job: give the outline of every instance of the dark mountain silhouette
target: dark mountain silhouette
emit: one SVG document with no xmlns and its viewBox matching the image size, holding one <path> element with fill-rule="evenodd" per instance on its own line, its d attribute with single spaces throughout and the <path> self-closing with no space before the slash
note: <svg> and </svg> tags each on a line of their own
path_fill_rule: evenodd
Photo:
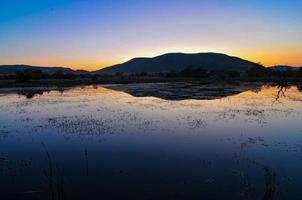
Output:
<svg viewBox="0 0 302 200">
<path fill-rule="evenodd" d="M 277 65 L 275 66 L 270 67 L 267 69 L 270 69 L 274 71 L 297 71 L 301 68 L 299 67 L 284 65 Z"/>
<path fill-rule="evenodd" d="M 169 53 L 171 54 L 166 54 L 152 58 L 135 58 L 127 62 L 109 67 L 96 71 L 96 73 L 102 73 L 107 74 L 120 72 L 127 73 L 154 72 L 168 72 L 173 70 L 178 71 L 183 70 L 188 67 L 197 68 L 201 68 L 211 70 L 242 71 L 246 71 L 254 67 L 263 68 L 261 65 L 236 57 L 229 56 L 224 54 L 212 53 L 199 53 L 195 54 L 173 53 Z"/>
<path fill-rule="evenodd" d="M 61 67 L 45 67 L 39 66 L 21 65 L 0 65 L 0 74 L 5 75 L 12 75 L 16 73 L 16 71 L 33 70 L 39 70 L 44 73 L 49 74 L 53 74 L 60 70 L 64 73 L 78 73 L 78 72 L 69 68 Z"/>
</svg>

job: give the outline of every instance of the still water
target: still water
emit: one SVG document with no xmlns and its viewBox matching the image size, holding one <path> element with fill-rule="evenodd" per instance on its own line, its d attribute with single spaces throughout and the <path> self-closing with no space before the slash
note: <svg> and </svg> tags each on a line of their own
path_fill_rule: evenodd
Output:
<svg viewBox="0 0 302 200">
<path fill-rule="evenodd" d="M 282 87 L 257 85 L 223 86 L 203 86 L 185 83 L 165 83 L 157 84 L 104 85 L 45 90 L 40 88 L 22 89 L 2 89 L 0 95 L 0 191 L 1 199 L 301 199 L 302 193 L 302 114 L 302 96 L 301 87 L 297 86 Z"/>
</svg>

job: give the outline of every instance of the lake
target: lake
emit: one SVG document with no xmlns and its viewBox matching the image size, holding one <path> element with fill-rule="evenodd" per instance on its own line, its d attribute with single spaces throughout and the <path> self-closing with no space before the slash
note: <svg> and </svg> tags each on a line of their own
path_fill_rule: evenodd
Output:
<svg viewBox="0 0 302 200">
<path fill-rule="evenodd" d="M 65 88 L 22 88 L 0 89 L 0 183 L 1 199 L 221 199 L 301 199 L 302 175 L 300 171 L 302 167 L 302 89 L 299 85 L 284 86 L 253 84 L 207 85 L 192 83 L 149 83 L 151 84 L 102 85 Z"/>
</svg>

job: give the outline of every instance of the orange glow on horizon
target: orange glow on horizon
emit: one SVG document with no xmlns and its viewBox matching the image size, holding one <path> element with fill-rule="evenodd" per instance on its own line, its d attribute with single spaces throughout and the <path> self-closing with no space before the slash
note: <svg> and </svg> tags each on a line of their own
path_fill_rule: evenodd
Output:
<svg viewBox="0 0 302 200">
<path fill-rule="evenodd" d="M 37 66 L 56 66 L 67 67 L 76 70 L 82 70 L 93 71 L 102 69 L 116 64 L 120 64 L 126 62 L 135 57 L 154 57 L 160 55 L 165 54 L 165 52 L 150 52 L 145 54 L 147 56 L 133 56 L 129 55 L 126 57 L 121 58 L 117 58 L 114 60 L 106 60 L 100 61 L 96 59 L 90 60 L 88 59 L 69 61 L 67 59 L 49 58 L 41 58 L 37 59 L 35 58 L 21 59 L 17 62 L 8 61 L 4 60 L 0 60 L 1 64 L 23 64 Z M 227 54 L 227 55 L 239 57 L 256 63 L 261 63 L 267 67 L 277 65 L 289 65 L 298 67 L 302 66 L 302 57 L 301 53 L 297 50 L 297 51 L 269 51 L 262 52 L 254 50 L 253 51 L 258 53 L 250 54 L 245 54 L 240 52 L 224 51 L 223 53 Z M 221 51 L 203 51 L 206 52 L 223 52 Z M 197 53 L 201 51 L 196 51 L 194 52 L 186 52 L 189 53 Z M 171 52 L 176 52 L 175 50 Z"/>
</svg>

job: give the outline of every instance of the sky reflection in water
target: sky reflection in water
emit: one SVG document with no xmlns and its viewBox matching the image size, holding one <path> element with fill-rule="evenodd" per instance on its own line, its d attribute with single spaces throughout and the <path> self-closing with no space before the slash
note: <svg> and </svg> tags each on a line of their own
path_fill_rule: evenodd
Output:
<svg viewBox="0 0 302 200">
<path fill-rule="evenodd" d="M 302 94 L 296 86 L 285 88 L 262 86 L 245 86 L 242 90 L 213 98 L 213 94 L 206 93 L 209 100 L 202 100 L 200 92 L 194 100 L 185 97 L 181 100 L 167 100 L 159 97 L 158 93 L 142 93 L 140 92 L 162 88 L 159 93 L 170 92 L 161 84 L 138 85 L 123 86 L 115 85 L 81 87 L 71 88 L 67 90 L 41 92 L 37 95 L 24 96 L 21 92 L 1 93 L 0 98 L 0 163 L 1 175 L 0 183 L 2 196 L 13 199 L 52 198 L 52 194 L 57 199 L 97 199 L 101 197 L 107 198 L 182 199 L 186 198 L 197 199 L 263 199 L 268 189 L 265 181 L 274 181 L 276 188 L 274 195 L 280 199 L 297 199 L 301 196 L 302 176 L 298 173 L 302 166 Z"/>
</svg>

